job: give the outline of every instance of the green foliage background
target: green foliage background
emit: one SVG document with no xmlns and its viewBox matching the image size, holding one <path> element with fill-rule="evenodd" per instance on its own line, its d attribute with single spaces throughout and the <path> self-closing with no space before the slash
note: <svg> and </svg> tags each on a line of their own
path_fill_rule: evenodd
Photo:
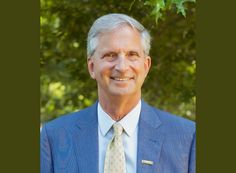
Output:
<svg viewBox="0 0 236 173">
<path fill-rule="evenodd" d="M 122 0 L 119 1 L 105 0 L 41 0 L 41 10 L 40 22 L 41 26 L 40 33 L 40 54 L 41 112 L 41 123 L 46 122 L 64 114 L 82 109 L 89 106 L 97 100 L 97 95 L 96 82 L 90 78 L 87 70 L 86 43 L 87 32 L 95 19 L 102 15 L 115 12 L 122 13 L 132 16 L 139 21 L 150 31 L 152 38 L 152 45 L 150 55 L 152 58 L 152 66 L 148 76 L 143 86 L 142 95 L 145 101 L 156 107 L 190 119 L 195 120 L 196 114 L 195 108 L 196 100 L 196 94 L 195 90 L 196 80 L 196 42 L 195 38 L 196 30 L 196 4 L 188 2 L 185 0 L 151 0 L 147 1 L 138 0 L 134 1 Z"/>
</svg>

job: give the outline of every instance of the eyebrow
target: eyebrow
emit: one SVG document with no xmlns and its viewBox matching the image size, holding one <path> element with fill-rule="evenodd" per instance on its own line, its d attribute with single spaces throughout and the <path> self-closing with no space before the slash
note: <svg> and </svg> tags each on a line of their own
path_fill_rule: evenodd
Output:
<svg viewBox="0 0 236 173">
<path fill-rule="evenodd" d="M 101 58 L 102 58 L 106 55 L 113 54 L 117 55 L 121 52 L 123 51 L 117 51 L 106 49 L 108 50 L 104 50 L 104 52 L 101 52 Z M 132 53 L 138 54 L 137 55 L 138 57 L 142 56 L 139 54 L 142 53 L 137 50 L 131 50 L 133 49 L 126 51 L 123 52 L 126 54 L 126 55 Z"/>
<path fill-rule="evenodd" d="M 119 54 L 113 51 L 107 51 L 101 54 L 101 58 L 105 58 L 103 57 L 110 54 L 117 54 L 115 55 Z"/>
<path fill-rule="evenodd" d="M 109 51 L 105 52 L 102 54 L 103 56 L 109 54 L 119 54 L 117 52 L 113 51 Z"/>
<path fill-rule="evenodd" d="M 140 56 L 139 52 L 135 50 L 130 50 L 132 51 L 128 51 L 128 53 L 135 53 L 139 56 Z"/>
</svg>

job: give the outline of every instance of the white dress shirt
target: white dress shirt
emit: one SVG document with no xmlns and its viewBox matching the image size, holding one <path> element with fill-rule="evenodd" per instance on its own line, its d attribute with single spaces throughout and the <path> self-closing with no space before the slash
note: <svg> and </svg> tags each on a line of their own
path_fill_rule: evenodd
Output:
<svg viewBox="0 0 236 173">
<path fill-rule="evenodd" d="M 141 108 L 141 99 L 136 106 L 123 118 L 118 122 L 122 125 L 122 126 L 124 130 L 122 137 L 125 152 L 126 166 L 126 173 L 132 173 L 136 172 L 137 158 L 137 154 L 138 124 Z M 98 115 L 98 129 L 99 151 L 99 173 L 103 173 L 104 167 L 104 163 L 107 146 L 109 143 L 113 135 L 113 128 L 111 128 L 116 121 L 115 121 L 104 111 L 99 103 L 98 102 L 98 107 L 97 111 Z"/>
</svg>

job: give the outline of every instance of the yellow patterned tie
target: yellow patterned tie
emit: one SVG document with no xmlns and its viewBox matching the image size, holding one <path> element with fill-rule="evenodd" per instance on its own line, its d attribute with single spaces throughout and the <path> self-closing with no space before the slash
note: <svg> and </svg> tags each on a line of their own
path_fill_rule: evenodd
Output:
<svg viewBox="0 0 236 173">
<path fill-rule="evenodd" d="M 113 124 L 114 134 L 109 144 L 108 145 L 106 153 L 104 169 L 104 173 L 126 173 L 125 162 L 125 158 L 124 149 L 122 141 L 122 137 L 123 127 L 118 123 Z"/>
</svg>

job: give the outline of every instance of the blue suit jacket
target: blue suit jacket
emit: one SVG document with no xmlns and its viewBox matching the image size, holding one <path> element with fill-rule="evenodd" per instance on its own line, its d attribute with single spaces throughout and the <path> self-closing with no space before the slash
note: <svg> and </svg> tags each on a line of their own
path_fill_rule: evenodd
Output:
<svg viewBox="0 0 236 173">
<path fill-rule="evenodd" d="M 138 139 L 137 164 L 137 173 L 195 173 L 195 123 L 191 121 L 181 118 L 159 110 L 148 105 L 144 101 L 142 103 L 141 113 L 138 126 L 139 130 Z M 97 103 L 88 108 L 70 115 L 64 116 L 45 124 L 41 132 L 41 148 L 40 152 L 41 166 L 41 173 L 98 173 L 98 131 L 97 108 Z M 153 165 L 147 165 L 142 163 L 142 160 L 148 160 L 153 161 Z"/>
</svg>

